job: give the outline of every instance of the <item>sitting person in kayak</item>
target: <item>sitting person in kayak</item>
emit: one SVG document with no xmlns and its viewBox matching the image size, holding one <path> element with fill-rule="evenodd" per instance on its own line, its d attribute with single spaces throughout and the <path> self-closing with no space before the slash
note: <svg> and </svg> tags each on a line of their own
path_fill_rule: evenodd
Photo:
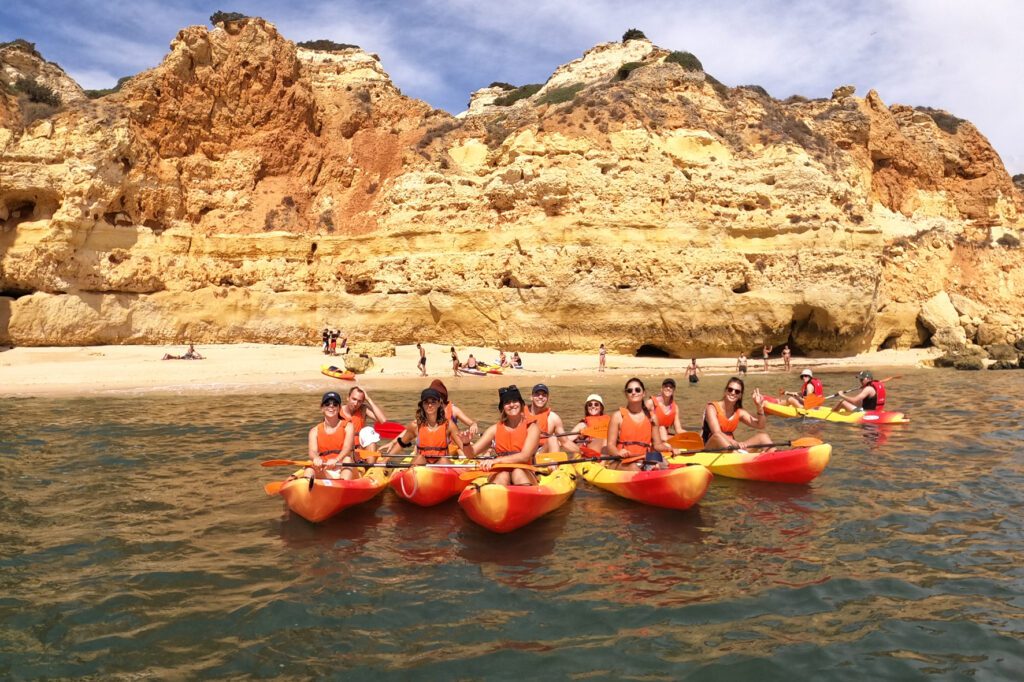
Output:
<svg viewBox="0 0 1024 682">
<path fill-rule="evenodd" d="M 513 385 L 499 389 L 499 421 L 484 431 L 480 438 L 472 445 L 472 454 L 480 454 L 493 448 L 496 458 L 481 461 L 481 470 L 490 471 L 496 463 L 515 463 L 530 464 L 539 444 L 540 438 L 539 426 L 526 414 L 525 403 L 518 388 Z M 498 470 L 490 477 L 489 482 L 502 485 L 537 485 L 537 480 L 532 471 L 524 469 Z"/>
<path fill-rule="evenodd" d="M 325 468 L 345 458 L 351 461 L 355 433 L 351 422 L 340 419 L 341 396 L 337 393 L 332 391 L 324 394 L 321 401 L 321 409 L 323 416 L 323 421 L 308 432 L 308 456 L 312 463 L 312 467 L 307 467 L 302 474 L 309 482 L 310 489 L 316 476 L 349 480 L 359 477 L 355 467 L 342 467 L 325 471 Z"/>
<path fill-rule="evenodd" d="M 478 362 L 472 353 L 470 354 L 464 366 L 465 368 L 472 369 L 478 369 Z"/>
<path fill-rule="evenodd" d="M 645 404 L 645 386 L 639 378 L 631 378 L 626 383 L 624 390 L 628 404 L 611 415 L 608 431 L 608 439 L 604 449 L 604 454 L 623 458 L 640 457 L 645 459 L 626 464 L 619 462 L 612 463 L 609 468 L 624 469 L 668 468 L 661 453 L 673 451 L 671 447 L 662 441 L 661 437 L 654 418 Z"/>
<path fill-rule="evenodd" d="M 662 383 L 661 394 L 648 399 L 646 403 L 647 409 L 654 415 L 662 441 L 668 442 L 669 434 L 668 428 L 672 428 L 674 433 L 679 433 L 683 431 L 679 418 L 678 406 L 674 399 L 676 388 L 676 381 L 671 378 L 666 378 Z"/>
<path fill-rule="evenodd" d="M 563 451 L 573 453 L 579 453 L 579 448 L 568 435 L 559 437 L 554 434 L 565 434 L 565 430 L 561 417 L 550 408 L 549 399 L 549 388 L 544 384 L 538 384 L 533 387 L 531 397 L 531 403 L 527 408 L 529 415 L 538 425 L 540 433 L 540 443 L 541 451 L 548 452 L 554 452 Z"/>
<path fill-rule="evenodd" d="M 752 397 L 757 409 L 756 418 L 743 408 L 742 401 L 745 386 L 743 381 L 735 376 L 728 380 L 722 400 L 707 403 L 702 430 L 702 437 L 708 449 L 733 448 L 740 449 L 757 445 L 771 444 L 771 439 L 765 431 L 767 421 L 763 406 L 764 400 L 758 388 L 753 389 Z M 735 430 L 741 422 L 750 427 L 759 430 L 752 437 L 744 441 L 740 441 L 735 438 Z"/>
<path fill-rule="evenodd" d="M 799 408 L 804 407 L 804 399 L 808 396 L 815 395 L 824 397 L 824 392 L 823 385 L 820 379 L 814 378 L 812 370 L 808 369 L 804 369 L 800 375 L 803 382 L 799 393 L 789 392 L 785 392 L 786 398 L 783 404 L 787 404 Z"/>
<path fill-rule="evenodd" d="M 392 442 L 387 451 L 389 455 L 396 454 L 405 448 L 415 444 L 416 452 L 411 464 L 415 466 L 431 463 L 449 464 L 450 445 L 457 444 L 459 450 L 464 449 L 461 438 L 454 423 L 445 418 L 444 402 L 441 393 L 433 388 L 427 388 L 422 391 L 416 412 L 415 420 L 406 426 L 405 430 Z"/>
<path fill-rule="evenodd" d="M 381 423 L 387 421 L 383 411 L 371 399 L 365 389 L 355 386 L 349 391 L 346 403 L 340 410 L 340 419 L 353 422 L 354 433 L 358 434 L 368 423 L 368 418 L 372 416 L 376 422 Z M 368 449 L 375 450 L 377 445 L 371 445 Z"/>
<path fill-rule="evenodd" d="M 584 415 L 571 432 L 581 434 L 586 429 L 591 429 L 602 433 L 604 437 L 588 436 L 582 435 L 577 438 L 577 442 L 583 444 L 596 451 L 601 452 L 605 447 L 607 440 L 607 432 L 611 417 L 604 412 L 605 407 L 601 396 L 597 394 L 591 394 L 586 399 L 584 406 Z"/>
<path fill-rule="evenodd" d="M 835 394 L 842 399 L 835 411 L 850 412 L 860 410 L 884 410 L 886 399 L 886 392 L 883 381 L 874 381 L 872 372 L 865 370 L 856 375 L 862 387 L 855 395 L 849 396 L 842 391 Z"/>
<path fill-rule="evenodd" d="M 430 387 L 438 392 L 441 396 L 446 418 L 454 424 L 460 433 L 459 447 L 463 443 L 470 443 L 479 433 L 479 428 L 478 423 L 452 402 L 449 400 L 447 388 L 441 380 L 436 379 L 431 382 Z M 460 422 L 466 425 L 464 429 L 459 429 Z M 451 452 L 453 455 L 457 448 L 453 447 Z"/>
</svg>

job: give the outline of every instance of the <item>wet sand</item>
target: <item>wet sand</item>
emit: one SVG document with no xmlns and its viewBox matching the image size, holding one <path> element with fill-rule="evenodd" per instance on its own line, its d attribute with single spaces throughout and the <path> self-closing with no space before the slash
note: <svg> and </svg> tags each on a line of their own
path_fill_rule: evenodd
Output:
<svg viewBox="0 0 1024 682">
<path fill-rule="evenodd" d="M 321 365 L 344 366 L 344 357 L 323 355 L 319 347 L 257 344 L 197 345 L 203 360 L 161 360 L 165 353 L 183 355 L 186 346 L 121 346 L 18 348 L 0 350 L 0 397 L 75 396 L 166 393 L 175 394 L 247 394 L 316 392 L 355 384 L 321 375 Z M 521 353 L 523 370 L 506 369 L 503 375 L 454 377 L 448 346 L 426 343 L 428 377 L 442 379 L 452 389 L 499 386 L 514 383 L 525 385 L 543 381 L 562 384 L 577 384 L 628 376 L 674 376 L 681 384 L 688 359 L 642 358 L 608 353 L 606 373 L 598 373 L 598 353 Z M 916 367 L 938 354 L 933 348 L 902 351 L 888 350 L 844 358 L 793 358 L 790 373 L 794 385 L 804 367 L 820 372 L 883 368 Z M 394 357 L 375 358 L 369 371 L 356 378 L 369 389 L 420 390 L 424 382 L 417 369 L 418 352 L 415 346 L 398 346 Z M 698 358 L 698 364 L 706 377 L 735 375 L 736 358 Z M 458 355 L 464 362 L 471 353 L 480 361 L 495 362 L 499 355 L 496 349 L 477 347 L 457 347 Z M 748 360 L 749 376 L 764 375 L 762 360 Z M 770 374 L 785 377 L 781 358 L 770 358 Z"/>
</svg>

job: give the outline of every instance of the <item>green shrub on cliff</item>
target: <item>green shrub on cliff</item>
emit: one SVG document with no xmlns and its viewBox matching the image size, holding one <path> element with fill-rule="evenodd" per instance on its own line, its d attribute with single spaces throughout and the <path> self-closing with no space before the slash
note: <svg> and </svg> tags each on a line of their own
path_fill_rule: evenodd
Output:
<svg viewBox="0 0 1024 682">
<path fill-rule="evenodd" d="M 131 76 L 126 76 L 119 79 L 114 87 L 106 89 L 83 90 L 88 98 L 92 99 L 96 99 L 119 91 L 126 82 L 132 78 Z"/>
<path fill-rule="evenodd" d="M 493 88 L 497 87 L 507 91 L 516 89 L 516 86 L 513 85 L 506 82 L 496 82 L 489 83 L 488 88 Z"/>
<path fill-rule="evenodd" d="M 582 82 L 573 85 L 552 89 L 547 92 L 538 100 L 538 104 L 556 104 L 566 102 L 572 100 L 576 95 L 585 86 Z"/>
<path fill-rule="evenodd" d="M 623 34 L 622 38 L 622 42 L 624 43 L 630 40 L 639 39 L 647 40 L 647 36 L 641 30 L 634 28 L 630 28 Z"/>
<path fill-rule="evenodd" d="M 627 62 L 620 67 L 616 74 L 616 80 L 626 80 L 630 75 L 632 71 L 646 65 L 642 62 Z"/>
<path fill-rule="evenodd" d="M 354 48 L 359 49 L 358 45 L 343 43 L 339 43 L 325 39 L 318 39 L 316 40 L 305 41 L 297 43 L 297 47 L 314 50 L 323 51 L 337 51 Z"/>
<path fill-rule="evenodd" d="M 238 21 L 250 18 L 249 16 L 236 12 L 229 12 L 217 11 L 209 17 L 211 24 L 215 26 L 220 23 L 225 23 L 234 21 Z"/>
<path fill-rule="evenodd" d="M 17 80 L 13 86 L 15 91 L 24 94 L 30 102 L 44 104 L 54 107 L 60 106 L 61 102 L 60 96 L 50 88 L 34 80 L 22 77 Z"/>
<path fill-rule="evenodd" d="M 542 88 L 544 84 L 529 84 L 519 87 L 504 95 L 495 99 L 493 104 L 497 106 L 508 106 L 524 98 L 532 96 Z"/>
<path fill-rule="evenodd" d="M 699 59 L 691 53 L 683 51 L 674 51 L 665 59 L 665 63 L 674 63 L 678 64 L 688 71 L 704 71 L 703 66 Z"/>
</svg>

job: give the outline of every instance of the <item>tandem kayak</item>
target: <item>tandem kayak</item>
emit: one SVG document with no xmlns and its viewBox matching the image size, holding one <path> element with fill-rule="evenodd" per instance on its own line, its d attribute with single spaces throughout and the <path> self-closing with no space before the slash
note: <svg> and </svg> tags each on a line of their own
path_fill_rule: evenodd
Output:
<svg viewBox="0 0 1024 682">
<path fill-rule="evenodd" d="M 704 496 L 712 479 L 712 473 L 704 466 L 679 466 L 675 468 L 648 471 L 611 469 L 598 462 L 583 462 L 575 465 L 577 472 L 594 485 L 622 497 L 649 505 L 673 509 L 685 510 L 692 506 Z"/>
<path fill-rule="evenodd" d="M 782 483 L 805 484 L 817 477 L 829 463 L 832 449 L 831 444 L 823 443 L 814 446 L 787 450 L 750 452 L 741 450 L 722 452 L 706 452 L 687 455 L 677 455 L 666 458 L 671 467 L 699 464 L 710 469 L 713 474 L 740 479 Z"/>
<path fill-rule="evenodd" d="M 323 521 L 352 506 L 368 501 L 385 490 L 390 471 L 380 468 L 371 468 L 360 478 L 349 480 L 316 478 L 311 489 L 307 479 L 301 477 L 285 482 L 279 492 L 289 509 L 309 521 L 315 523 Z M 301 475 L 302 470 L 296 472 Z"/>
<path fill-rule="evenodd" d="M 459 504 L 471 520 L 489 530 L 499 533 L 511 532 L 562 506 L 572 495 L 576 488 L 576 476 L 570 467 L 560 467 L 549 474 L 538 474 L 538 486 L 507 486 L 490 483 L 483 477 L 473 480 L 459 496 Z"/>
<path fill-rule="evenodd" d="M 351 381 L 355 381 L 355 374 L 350 371 L 346 371 L 336 366 L 330 365 L 321 365 L 321 374 L 342 380 Z"/>
<path fill-rule="evenodd" d="M 437 505 L 459 494 L 469 485 L 471 481 L 461 480 L 461 474 L 465 472 L 465 468 L 457 468 L 417 466 L 400 470 L 391 476 L 389 484 L 400 498 L 424 507 Z"/>
<path fill-rule="evenodd" d="M 858 411 L 848 413 L 835 411 L 830 407 L 819 407 L 811 409 L 801 408 L 765 400 L 764 408 L 767 413 L 776 416 L 787 418 L 796 418 L 800 417 L 842 423 L 858 423 L 890 424 L 909 423 L 910 419 L 900 412 L 878 410 Z"/>
</svg>

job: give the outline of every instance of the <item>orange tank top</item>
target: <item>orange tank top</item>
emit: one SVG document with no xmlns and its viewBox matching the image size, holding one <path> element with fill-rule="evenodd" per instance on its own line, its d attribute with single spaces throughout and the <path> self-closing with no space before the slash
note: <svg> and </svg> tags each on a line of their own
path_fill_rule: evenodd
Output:
<svg viewBox="0 0 1024 682">
<path fill-rule="evenodd" d="M 624 447 L 632 455 L 645 455 L 652 447 L 652 424 L 645 414 L 641 412 L 642 419 L 638 422 L 634 420 L 628 409 L 623 407 L 619 411 L 622 416 L 616 446 L 620 448 Z"/>
<path fill-rule="evenodd" d="M 549 430 L 548 421 L 551 413 L 550 408 L 546 408 L 538 414 L 530 413 L 533 419 L 537 423 L 540 430 L 540 435 L 542 439 L 550 436 L 551 434 Z"/>
<path fill-rule="evenodd" d="M 345 436 L 346 421 L 341 421 L 333 433 L 327 433 L 325 427 L 325 423 L 321 422 L 317 428 L 317 451 L 321 456 L 329 454 L 338 454 L 343 449 Z"/>
<path fill-rule="evenodd" d="M 516 428 L 511 429 L 503 423 L 498 423 L 495 433 L 494 442 L 494 448 L 496 455 L 500 456 L 518 453 L 522 452 L 524 447 L 528 428 L 534 420 L 524 417 Z"/>
<path fill-rule="evenodd" d="M 417 452 L 421 455 L 432 458 L 438 458 L 448 454 L 449 439 L 448 436 L 448 422 L 442 422 L 438 427 L 432 430 L 425 424 L 420 426 L 418 430 L 417 441 Z"/>
<path fill-rule="evenodd" d="M 671 405 L 671 409 L 666 413 L 664 409 L 664 404 L 661 402 L 660 395 L 654 399 L 656 420 L 658 425 L 664 427 L 670 427 L 674 425 L 677 412 L 677 405 L 674 400 Z"/>
<path fill-rule="evenodd" d="M 730 436 L 734 433 L 740 422 L 740 414 L 738 409 L 734 412 L 731 419 L 727 418 L 719 401 L 708 403 L 714 406 L 721 431 L 725 434 Z"/>
</svg>

